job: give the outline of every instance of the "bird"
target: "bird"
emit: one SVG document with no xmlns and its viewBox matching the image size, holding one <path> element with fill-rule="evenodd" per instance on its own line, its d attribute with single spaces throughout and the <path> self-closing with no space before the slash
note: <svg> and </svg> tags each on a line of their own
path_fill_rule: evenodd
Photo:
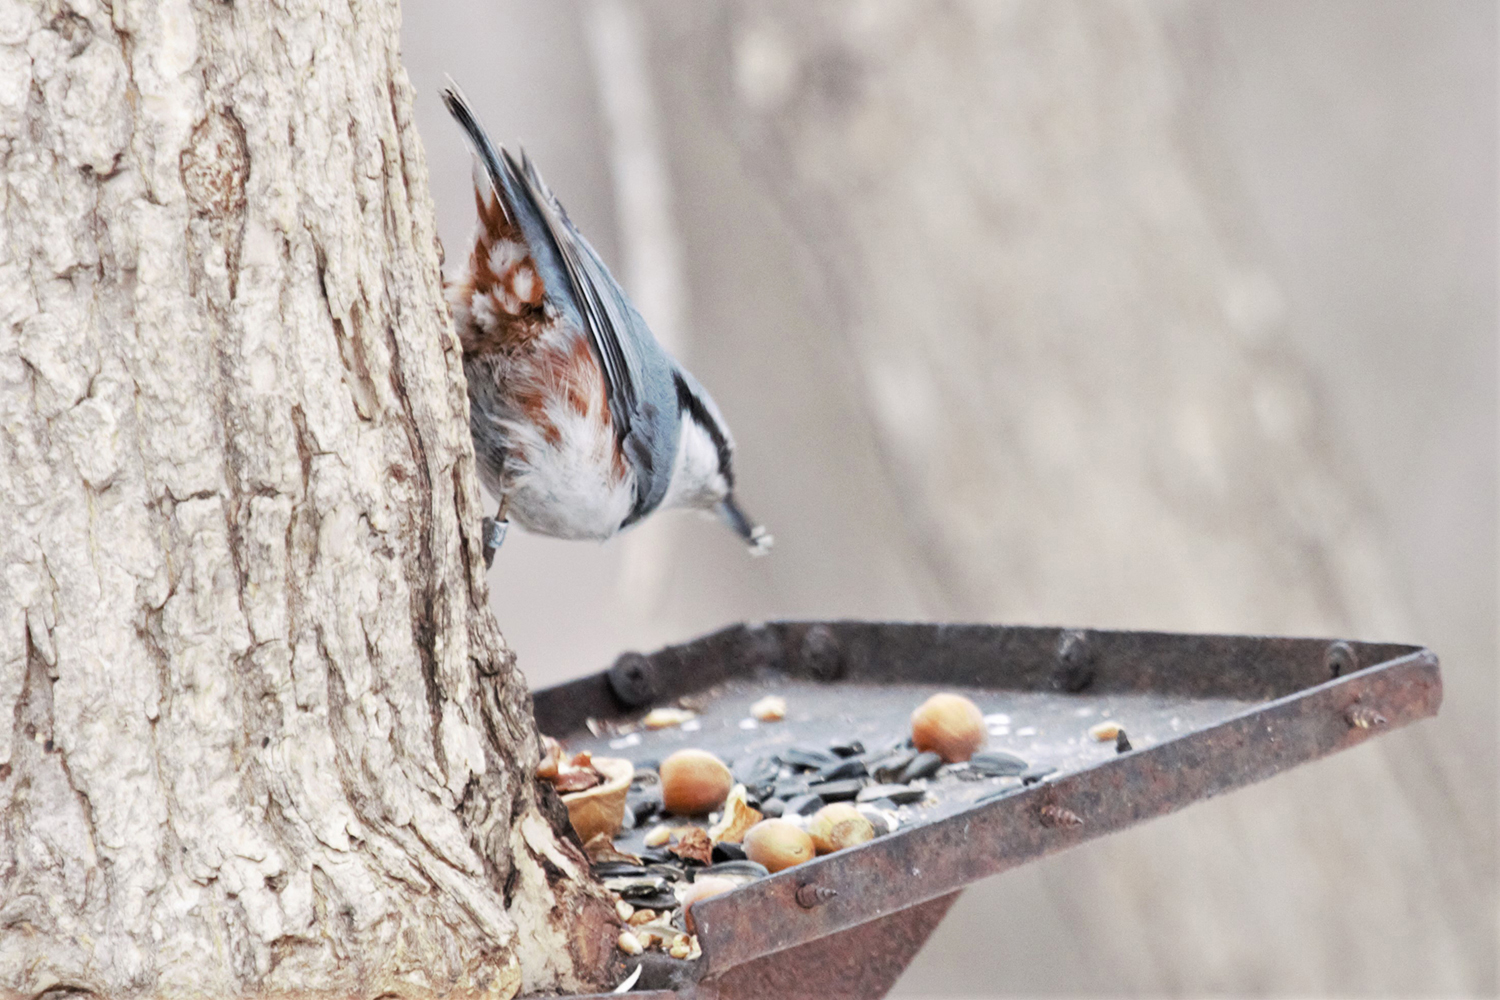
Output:
<svg viewBox="0 0 1500 1000">
<path fill-rule="evenodd" d="M 573 224 L 523 149 L 519 160 L 490 140 L 465 96 L 451 81 L 440 92 L 444 105 L 466 135 L 476 157 L 475 190 L 477 221 L 470 254 L 447 276 L 446 291 L 462 353 L 470 406 L 470 425 L 481 483 L 500 501 L 496 515 L 483 521 L 482 544 L 487 568 L 513 520 L 529 532 L 564 539 L 607 540 L 659 510 L 682 507 L 717 514 L 757 556 L 769 551 L 773 537 L 747 516 L 735 497 L 734 442 L 721 412 L 705 388 L 661 346 L 595 250 Z"/>
</svg>

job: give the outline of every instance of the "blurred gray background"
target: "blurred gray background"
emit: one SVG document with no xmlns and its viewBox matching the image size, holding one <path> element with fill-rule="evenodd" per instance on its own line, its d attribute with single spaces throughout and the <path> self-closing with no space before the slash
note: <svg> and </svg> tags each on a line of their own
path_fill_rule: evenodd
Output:
<svg viewBox="0 0 1500 1000">
<path fill-rule="evenodd" d="M 499 140 L 522 142 L 658 332 L 713 391 L 736 432 L 743 501 L 778 537 L 772 557 L 755 561 L 716 523 L 666 515 L 603 547 L 511 535 L 490 576 L 496 614 L 534 687 L 598 670 L 624 648 L 652 649 L 741 619 L 847 616 L 1329 635 L 1427 642 L 1443 656 L 1447 700 L 1437 721 L 970 888 L 897 988 L 896 996 L 1135 995 L 1493 995 L 1497 989 L 1496 656 L 1496 5 L 1464 0 L 1282 0 L 1278 2 L 637 2 L 519 3 L 408 2 L 405 47 L 449 258 L 464 254 L 472 210 L 467 152 L 434 96 L 445 72 L 460 81 Z"/>
</svg>

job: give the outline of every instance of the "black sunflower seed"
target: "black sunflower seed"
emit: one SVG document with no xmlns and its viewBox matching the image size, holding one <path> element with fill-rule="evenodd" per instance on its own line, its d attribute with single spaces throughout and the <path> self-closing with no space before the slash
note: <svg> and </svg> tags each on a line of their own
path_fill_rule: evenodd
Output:
<svg viewBox="0 0 1500 1000">
<path fill-rule="evenodd" d="M 854 799 L 865 784 L 863 780 L 855 779 L 815 783 L 810 788 L 810 793 L 819 796 L 827 802 L 846 801 Z"/>
<path fill-rule="evenodd" d="M 943 762 L 941 757 L 936 753 L 928 751 L 916 755 L 902 771 L 897 780 L 901 783 L 907 783 L 920 778 L 928 778 L 935 774 Z"/>
<path fill-rule="evenodd" d="M 992 750 L 975 754 L 969 761 L 971 769 L 987 777 L 1016 776 L 1026 771 L 1029 766 L 1025 760 L 1003 751 Z"/>
</svg>

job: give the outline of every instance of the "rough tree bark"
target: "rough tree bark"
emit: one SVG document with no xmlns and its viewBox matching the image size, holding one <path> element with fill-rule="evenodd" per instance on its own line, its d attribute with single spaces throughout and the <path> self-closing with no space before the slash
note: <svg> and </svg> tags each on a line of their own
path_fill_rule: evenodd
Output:
<svg viewBox="0 0 1500 1000">
<path fill-rule="evenodd" d="M 399 62 L 397 0 L 232 5 L 204 0 L 0 0 L 0 219 L 0 710 L 14 722 L 0 726 L 0 993 L 36 994 L 61 987 L 106 995 L 261 994 L 286 990 L 416 994 L 584 987 L 608 961 L 607 905 L 582 877 L 582 855 L 555 836 L 530 775 L 538 752 L 526 691 L 491 617 L 474 532 L 480 518 L 461 369 L 443 298 L 426 165 L 411 119 L 411 89 Z"/>
</svg>

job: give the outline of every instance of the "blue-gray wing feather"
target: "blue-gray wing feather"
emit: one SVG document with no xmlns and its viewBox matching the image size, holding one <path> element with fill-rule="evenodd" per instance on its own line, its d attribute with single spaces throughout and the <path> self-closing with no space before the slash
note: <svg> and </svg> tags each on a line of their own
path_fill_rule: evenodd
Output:
<svg viewBox="0 0 1500 1000">
<path fill-rule="evenodd" d="M 618 286 L 593 249 L 577 230 L 523 151 L 520 169 L 508 152 L 502 153 L 508 166 L 522 178 L 528 197 L 547 229 L 550 241 L 557 251 L 580 310 L 593 348 L 602 368 L 608 397 L 617 432 L 622 439 L 629 434 L 638 412 L 639 401 L 637 360 L 627 348 L 622 333 L 633 318 Z"/>
</svg>

